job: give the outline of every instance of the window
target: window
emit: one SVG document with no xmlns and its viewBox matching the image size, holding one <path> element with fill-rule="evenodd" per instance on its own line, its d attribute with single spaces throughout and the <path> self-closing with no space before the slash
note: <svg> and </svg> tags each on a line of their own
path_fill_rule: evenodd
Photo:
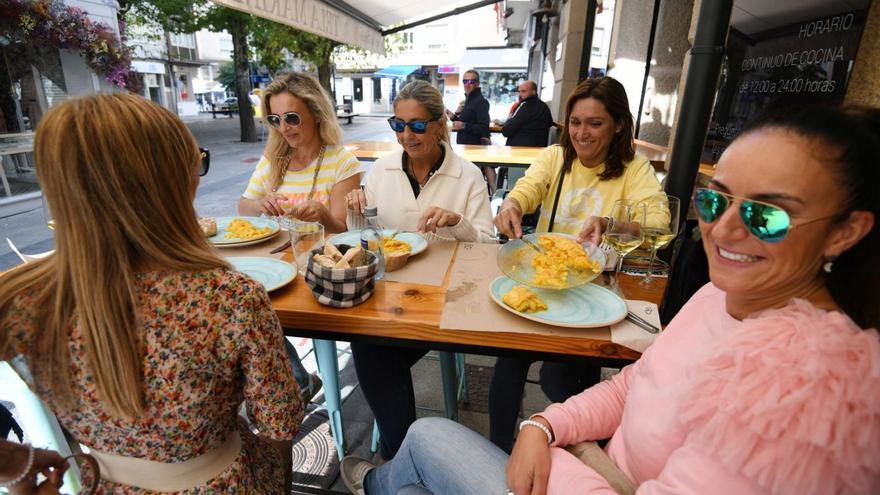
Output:
<svg viewBox="0 0 880 495">
<path fill-rule="evenodd" d="M 382 98 L 381 84 L 382 78 L 372 78 L 373 98 L 373 102 L 377 103 L 381 102 Z"/>
<path fill-rule="evenodd" d="M 604 42 L 604 28 L 600 27 L 596 27 L 593 33 L 591 55 L 601 55 Z"/>
<path fill-rule="evenodd" d="M 363 101 L 363 82 L 362 78 L 353 78 L 352 81 L 353 95 L 354 101 L 359 101 L 357 102 Z"/>
</svg>

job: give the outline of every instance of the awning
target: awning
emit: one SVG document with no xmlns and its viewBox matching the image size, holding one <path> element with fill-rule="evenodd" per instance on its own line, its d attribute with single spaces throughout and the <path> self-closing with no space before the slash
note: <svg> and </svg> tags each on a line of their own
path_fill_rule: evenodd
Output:
<svg viewBox="0 0 880 495">
<path fill-rule="evenodd" d="M 385 54 L 382 30 L 418 19 L 427 20 L 458 14 L 464 10 L 499 2 L 502 0 L 433 0 L 427 4 L 422 0 L 372 0 L 355 2 L 351 0 L 211 0 L 219 5 L 284 24 L 343 43 L 354 45 L 379 54 Z"/>
<path fill-rule="evenodd" d="M 473 69 L 513 69 L 526 71 L 528 67 L 528 51 L 523 48 L 488 48 L 486 49 L 467 49 L 464 53 L 458 65 L 462 70 Z"/>
<path fill-rule="evenodd" d="M 391 65 L 373 73 L 373 77 L 403 78 L 405 78 L 422 67 L 419 65 Z"/>
<path fill-rule="evenodd" d="M 223 6 L 294 27 L 301 30 L 344 43 L 354 45 L 379 54 L 384 54 L 384 41 L 380 30 L 363 22 L 320 0 L 276 0 L 272 1 L 262 0 L 212 0 L 213 2 Z"/>
</svg>

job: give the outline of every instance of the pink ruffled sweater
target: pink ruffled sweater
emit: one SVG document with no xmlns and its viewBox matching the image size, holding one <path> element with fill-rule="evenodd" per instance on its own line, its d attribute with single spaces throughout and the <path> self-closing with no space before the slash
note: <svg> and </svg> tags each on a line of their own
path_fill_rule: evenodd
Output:
<svg viewBox="0 0 880 495">
<path fill-rule="evenodd" d="M 861 330 L 845 314 L 818 309 L 803 300 L 795 300 L 782 309 L 768 311 L 739 322 L 725 311 L 725 294 L 710 283 L 696 293 L 642 358 L 614 377 L 541 413 L 552 425 L 558 446 L 611 437 L 605 452 L 638 487 L 637 494 L 794 494 L 880 494 L 880 339 L 876 330 Z M 553 448 L 549 495 L 614 494 L 603 478 L 561 448 Z"/>
</svg>

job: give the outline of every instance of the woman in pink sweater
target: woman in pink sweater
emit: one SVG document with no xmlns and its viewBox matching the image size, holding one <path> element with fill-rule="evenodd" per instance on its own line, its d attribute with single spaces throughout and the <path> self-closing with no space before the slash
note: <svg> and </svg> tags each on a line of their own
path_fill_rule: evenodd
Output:
<svg viewBox="0 0 880 495">
<path fill-rule="evenodd" d="M 553 404 L 522 427 L 510 459 L 482 437 L 446 420 L 434 419 L 414 423 L 396 459 L 375 469 L 367 461 L 343 460 L 343 476 L 355 492 L 372 495 L 404 493 L 525 495 L 606 493 L 671 494 L 880 494 L 880 337 L 880 307 L 875 286 L 880 277 L 880 229 L 874 224 L 880 209 L 880 173 L 875 163 L 880 154 L 880 110 L 801 107 L 763 117 L 746 129 L 722 156 L 709 189 L 698 189 L 693 196 L 713 281 L 696 293 L 642 358 L 614 377 L 560 404 Z M 605 452 L 633 490 L 613 488 L 602 474 L 559 447 L 610 437 Z"/>
</svg>

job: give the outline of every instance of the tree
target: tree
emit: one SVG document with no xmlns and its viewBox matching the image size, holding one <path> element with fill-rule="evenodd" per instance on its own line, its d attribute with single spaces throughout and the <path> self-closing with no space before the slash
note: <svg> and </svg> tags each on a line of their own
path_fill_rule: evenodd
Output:
<svg viewBox="0 0 880 495">
<path fill-rule="evenodd" d="M 235 66 L 231 63 L 226 63 L 220 66 L 217 77 L 218 82 L 229 92 L 235 91 L 236 83 Z"/>
<path fill-rule="evenodd" d="M 258 142 L 252 106 L 248 103 L 251 86 L 248 68 L 249 49 L 248 38 L 253 22 L 253 16 L 211 3 L 206 0 L 122 0 L 119 8 L 125 12 L 135 7 L 147 18 L 157 20 L 165 31 L 176 33 L 192 33 L 202 29 L 208 29 L 216 32 L 227 31 L 232 35 L 233 47 L 233 62 L 235 77 L 234 91 L 238 97 L 241 138 L 243 142 Z"/>
<path fill-rule="evenodd" d="M 299 30 L 291 26 L 260 18 L 256 18 L 254 22 L 254 45 L 258 59 L 269 71 L 272 76 L 287 69 L 284 53 L 285 48 L 295 56 L 307 62 L 317 69 L 319 82 L 327 92 L 331 92 L 332 56 L 335 48 L 343 44 L 333 40 Z"/>
</svg>

